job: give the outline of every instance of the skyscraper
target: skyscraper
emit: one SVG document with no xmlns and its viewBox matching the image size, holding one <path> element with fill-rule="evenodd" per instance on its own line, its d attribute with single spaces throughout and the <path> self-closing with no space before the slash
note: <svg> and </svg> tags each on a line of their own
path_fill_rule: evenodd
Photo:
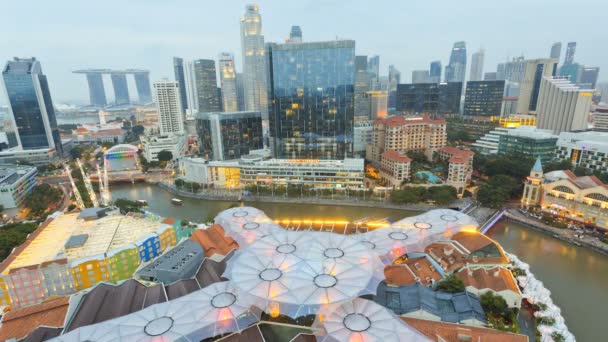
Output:
<svg viewBox="0 0 608 342">
<path fill-rule="evenodd" d="M 400 82 L 401 72 L 393 65 L 389 65 L 389 71 L 388 75 L 389 77 L 388 100 L 388 108 L 394 109 L 396 105 L 396 94 L 397 86 Z"/>
<path fill-rule="evenodd" d="M 463 115 L 470 116 L 481 116 L 485 117 L 496 116 L 500 116 L 501 114 L 503 98 L 505 87 L 505 80 L 500 80 L 498 81 L 468 81 L 466 84 L 464 107 Z"/>
<path fill-rule="evenodd" d="M 272 106 L 269 123 L 270 127 L 271 147 L 276 158 L 335 159 L 343 159 L 352 155 L 354 103 L 355 63 L 355 42 L 351 40 L 337 40 L 326 42 L 316 42 L 293 44 L 269 44 L 267 53 L 269 61 L 270 99 Z"/>
<path fill-rule="evenodd" d="M 596 87 L 600 69 L 599 67 L 584 67 L 581 74 L 580 78 L 579 83 L 590 86 L 591 89 L 595 89 Z"/>
<path fill-rule="evenodd" d="M 183 113 L 186 113 L 187 105 L 188 102 L 187 99 L 185 79 L 184 68 L 184 59 L 177 57 L 173 57 L 173 61 L 175 80 L 179 85 L 181 105 Z"/>
<path fill-rule="evenodd" d="M 592 95 L 593 90 L 580 88 L 571 82 L 566 78 L 558 77 L 543 77 L 541 84 L 541 89 L 538 100 L 537 113 L 537 127 L 541 129 L 551 129 L 556 135 L 563 131 L 582 130 L 587 129 L 587 123 L 589 118 Z"/>
<path fill-rule="evenodd" d="M 138 99 L 140 104 L 147 104 L 152 102 L 152 96 L 151 92 L 149 76 L 149 72 L 145 71 L 135 72 L 134 76 L 136 88 L 138 95 Z"/>
<path fill-rule="evenodd" d="M 245 14 L 241 19 L 241 41 L 243 57 L 244 76 L 245 108 L 248 111 L 258 111 L 263 113 L 264 117 L 267 116 L 268 111 L 267 104 L 266 63 L 264 53 L 265 55 L 264 37 L 262 34 L 262 24 L 258 6 L 256 5 L 247 5 Z"/>
<path fill-rule="evenodd" d="M 483 49 L 480 49 L 480 50 L 474 53 L 473 53 L 469 80 L 472 81 L 482 81 L 483 71 L 484 57 L 485 53 Z"/>
<path fill-rule="evenodd" d="M 354 116 L 363 116 L 370 117 L 370 98 L 368 93 L 371 89 L 371 81 L 370 77 L 371 73 L 368 72 L 367 56 L 355 56 L 355 73 L 354 96 Z"/>
<path fill-rule="evenodd" d="M 129 104 L 130 102 L 129 92 L 126 77 L 126 75 L 121 73 L 122 74 L 111 74 L 111 80 L 113 85 L 115 97 L 115 105 Z"/>
<path fill-rule="evenodd" d="M 234 112 L 238 110 L 236 71 L 234 63 L 234 56 L 230 53 L 225 52 L 220 54 L 218 60 L 219 66 L 223 111 L 228 112 Z"/>
<path fill-rule="evenodd" d="M 557 42 L 552 45 L 550 54 L 550 58 L 557 59 L 559 62 L 559 59 L 561 55 L 562 44 L 561 42 Z"/>
<path fill-rule="evenodd" d="M 215 63 L 214 60 L 201 59 L 193 61 L 193 64 L 196 87 L 198 102 L 198 112 L 218 112 L 220 108 L 217 90 L 217 83 Z"/>
<path fill-rule="evenodd" d="M 415 70 L 413 71 L 412 72 L 412 83 L 426 83 L 430 82 L 429 70 Z"/>
<path fill-rule="evenodd" d="M 458 114 L 460 109 L 461 96 L 462 90 L 462 83 L 456 82 L 454 83 L 433 83 L 401 84 L 398 85 L 396 110 L 400 113 L 409 115 L 416 114 Z"/>
<path fill-rule="evenodd" d="M 295 25 L 291 27 L 290 36 L 288 42 L 291 43 L 301 43 L 302 41 L 302 31 L 300 27 L 301 26 L 295 26 Z"/>
<path fill-rule="evenodd" d="M 88 73 L 86 75 L 89 87 L 89 91 L 90 103 L 92 106 L 105 107 L 107 103 L 104 85 L 103 80 L 103 74 L 99 73 Z"/>
<path fill-rule="evenodd" d="M 451 53 L 449 63 L 446 67 L 445 74 L 445 82 L 465 82 L 466 63 L 467 59 L 465 41 L 455 42 Z"/>
<path fill-rule="evenodd" d="M 497 73 L 496 80 L 504 80 L 514 82 L 521 82 L 524 74 L 527 62 L 523 56 L 520 56 L 504 63 L 499 63 L 497 69 Z"/>
<path fill-rule="evenodd" d="M 179 87 L 178 82 L 164 79 L 153 83 L 153 86 L 156 103 L 159 114 L 160 130 L 161 134 L 184 134 L 184 127 L 181 102 Z"/>
<path fill-rule="evenodd" d="M 566 65 L 574 63 L 574 57 L 576 49 L 576 42 L 569 42 L 566 49 L 564 63 L 562 64 Z"/>
<path fill-rule="evenodd" d="M 429 82 L 434 83 L 439 83 L 441 82 L 441 78 L 442 68 L 441 61 L 437 60 L 438 61 L 432 61 L 430 64 L 429 78 Z"/>
<path fill-rule="evenodd" d="M 5 126 L 3 129 L 7 136 L 8 148 L 15 148 L 19 150 L 52 149 L 61 151 L 61 143 L 51 96 L 46 76 L 42 72 L 40 62 L 34 58 L 25 59 L 15 58 L 6 64 L 2 72 L 2 77 L 7 96 L 8 112 L 11 119 L 10 127 Z"/>
<path fill-rule="evenodd" d="M 372 88 L 374 90 L 378 90 L 379 88 L 379 84 L 380 76 L 379 72 L 380 62 L 380 56 L 376 55 L 368 58 L 368 70 L 371 74 L 371 78 Z"/>
<path fill-rule="evenodd" d="M 244 78 L 242 73 L 237 73 L 236 76 L 237 101 L 238 110 L 240 111 L 244 111 L 245 106 L 244 95 Z"/>
<path fill-rule="evenodd" d="M 520 82 L 519 95 L 517 103 L 517 108 L 516 112 L 519 114 L 535 114 L 537 105 L 538 97 L 543 77 L 552 76 L 556 76 L 557 60 L 553 59 L 537 59 L 533 60 L 525 60 L 525 68 L 522 79 Z"/>
</svg>

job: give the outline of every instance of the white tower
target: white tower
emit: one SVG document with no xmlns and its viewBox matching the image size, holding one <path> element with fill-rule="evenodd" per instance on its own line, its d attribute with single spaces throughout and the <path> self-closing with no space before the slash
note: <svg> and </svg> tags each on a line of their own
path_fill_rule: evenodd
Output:
<svg viewBox="0 0 608 342">
<path fill-rule="evenodd" d="M 525 182 L 523 195 L 521 201 L 521 207 L 526 209 L 537 206 L 540 204 L 542 193 L 542 189 L 541 189 L 544 177 L 541 159 L 538 157 L 530 173 Z"/>
<path fill-rule="evenodd" d="M 262 24 L 258 6 L 254 4 L 246 5 L 246 10 L 245 14 L 241 19 L 241 41 L 243 57 L 244 91 L 245 110 L 250 111 L 257 111 L 268 114 L 267 102 L 266 69 L 264 38 L 262 34 Z"/>
<path fill-rule="evenodd" d="M 160 81 L 155 82 L 153 86 L 157 106 L 159 114 L 160 128 L 160 134 L 184 134 L 184 125 L 181 110 L 181 103 L 179 86 L 177 82 L 165 79 Z"/>
</svg>

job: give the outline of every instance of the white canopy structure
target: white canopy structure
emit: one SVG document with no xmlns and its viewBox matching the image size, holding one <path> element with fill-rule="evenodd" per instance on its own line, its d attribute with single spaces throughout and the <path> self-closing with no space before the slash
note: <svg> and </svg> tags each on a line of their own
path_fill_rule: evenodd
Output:
<svg viewBox="0 0 608 342">
<path fill-rule="evenodd" d="M 409 230 L 412 229 L 420 231 L 418 235 L 421 243 L 425 245 L 444 239 L 449 239 L 458 232 L 465 230 L 476 230 L 479 224 L 471 217 L 458 211 L 447 209 L 435 209 L 427 212 L 423 214 L 403 219 L 392 224 L 390 227 Z"/>
<path fill-rule="evenodd" d="M 250 207 L 237 207 L 222 211 L 214 220 L 224 228 L 226 235 L 231 237 L 242 247 L 247 246 L 262 237 L 267 235 L 276 230 L 283 230 L 277 225 L 262 211 L 256 208 Z"/>
<path fill-rule="evenodd" d="M 384 227 L 386 228 L 377 229 L 363 234 L 359 234 L 355 236 L 361 243 L 374 250 L 384 264 L 391 264 L 397 258 L 407 253 L 416 252 L 423 252 L 426 245 L 423 241 L 426 234 L 422 231 L 417 229 L 404 229 L 392 227 Z"/>
<path fill-rule="evenodd" d="M 344 303 L 340 305 L 330 306 L 319 315 L 313 324 L 313 329 L 316 333 L 318 341 L 329 342 L 403 342 L 431 341 L 429 339 L 408 325 L 386 308 L 372 301 L 357 298 L 350 302 Z"/>
</svg>

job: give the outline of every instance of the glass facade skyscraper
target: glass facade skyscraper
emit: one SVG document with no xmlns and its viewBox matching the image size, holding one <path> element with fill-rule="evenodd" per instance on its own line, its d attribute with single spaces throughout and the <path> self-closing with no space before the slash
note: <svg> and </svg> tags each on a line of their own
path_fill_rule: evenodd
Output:
<svg viewBox="0 0 608 342">
<path fill-rule="evenodd" d="M 263 149 L 262 117 L 260 112 L 218 112 L 216 113 L 198 113 L 196 119 L 196 126 L 197 134 L 200 138 L 200 142 L 199 151 L 204 158 L 210 160 L 226 160 L 237 159 L 245 155 L 249 154 L 251 150 Z"/>
<path fill-rule="evenodd" d="M 397 88 L 396 110 L 400 113 L 409 115 L 416 114 L 455 114 L 459 113 L 461 93 L 462 93 L 462 83 L 458 82 L 452 83 L 426 83 L 404 84 L 399 84 Z"/>
<path fill-rule="evenodd" d="M 442 67 L 441 61 L 432 61 L 430 65 L 429 78 L 429 82 L 432 83 L 440 83 L 441 81 Z"/>
<path fill-rule="evenodd" d="M 187 99 L 186 87 L 184 69 L 184 62 L 183 58 L 175 57 L 174 56 L 173 61 L 175 80 L 178 83 L 180 92 L 181 107 L 182 113 L 186 112 L 188 102 Z"/>
<path fill-rule="evenodd" d="M 219 69 L 221 88 L 222 110 L 228 112 L 233 112 L 238 111 L 237 88 L 237 78 L 236 69 L 234 63 L 234 57 L 232 53 L 223 52 L 219 56 Z"/>
<path fill-rule="evenodd" d="M 465 42 L 461 41 L 455 43 L 451 52 L 450 56 L 449 63 L 446 67 L 445 74 L 445 82 L 465 82 L 465 76 L 467 60 L 467 55 Z"/>
<path fill-rule="evenodd" d="M 115 104 L 118 105 L 125 104 L 129 104 L 130 102 L 129 92 L 126 77 L 126 75 L 121 73 L 122 74 L 111 74 L 111 79 L 114 91 L 115 99 Z"/>
<path fill-rule="evenodd" d="M 196 89 L 198 102 L 198 112 L 216 112 L 220 111 L 220 107 L 217 89 L 217 83 L 215 61 L 213 60 L 200 59 L 193 61 L 194 77 L 196 85 Z"/>
<path fill-rule="evenodd" d="M 505 80 L 499 80 L 497 81 L 467 81 L 466 86 L 464 109 L 463 114 L 469 116 L 481 116 L 485 117 L 496 116 L 500 116 L 501 114 L 503 97 L 505 88 Z"/>
<path fill-rule="evenodd" d="M 319 159 L 342 159 L 352 156 L 352 151 L 354 116 L 355 42 L 351 40 L 292 44 L 268 44 L 267 51 L 269 69 L 270 93 L 269 100 L 272 104 L 269 118 L 270 127 L 271 147 L 276 158 Z"/>
<path fill-rule="evenodd" d="M 261 111 L 265 116 L 268 111 L 267 94 L 266 63 L 264 54 L 265 52 L 264 37 L 262 33 L 262 23 L 258 5 L 247 5 L 245 14 L 241 19 L 241 48 L 243 55 L 243 81 L 245 109 L 249 111 Z"/>
<path fill-rule="evenodd" d="M 12 118 L 9 127 L 5 125 L 4 129 L 8 139 L 8 148 L 14 148 L 26 150 L 41 149 L 54 149 L 61 151 L 61 143 L 53 105 L 46 76 L 42 72 L 40 62 L 34 58 L 28 59 L 15 58 L 7 63 L 2 72 L 2 77 L 8 98 L 9 114 Z"/>
</svg>

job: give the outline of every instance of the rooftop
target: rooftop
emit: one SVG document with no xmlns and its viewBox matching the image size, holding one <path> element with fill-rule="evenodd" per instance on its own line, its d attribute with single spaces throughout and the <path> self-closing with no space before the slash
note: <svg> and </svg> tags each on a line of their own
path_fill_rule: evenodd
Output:
<svg viewBox="0 0 608 342">
<path fill-rule="evenodd" d="M 420 257 L 410 258 L 399 264 L 387 265 L 384 270 L 386 285 L 393 286 L 402 286 L 414 284 L 418 282 L 426 286 L 429 286 L 442 278 L 442 275 L 435 267 L 425 255 Z"/>
<path fill-rule="evenodd" d="M 17 180 L 25 175 L 29 172 L 36 169 L 34 166 L 12 165 L 5 164 L 0 166 L 0 186 L 11 185 L 17 181 Z"/>
<path fill-rule="evenodd" d="M 201 246 L 196 242 L 192 240 L 185 240 L 176 246 L 167 251 L 155 260 L 137 271 L 136 275 L 143 279 L 166 283 L 171 283 L 180 279 L 191 278 L 196 272 L 204 257 L 204 252 Z"/>
<path fill-rule="evenodd" d="M 382 158 L 386 158 L 394 161 L 403 163 L 407 163 L 413 161 L 409 157 L 395 150 L 388 150 L 382 153 Z"/>
<path fill-rule="evenodd" d="M 216 254 L 224 256 L 230 253 L 234 249 L 238 249 L 239 245 L 231 238 L 226 236 L 224 230 L 220 224 L 215 224 L 206 229 L 196 229 L 191 236 L 190 239 L 199 243 L 203 249 L 206 257 L 212 257 Z"/>
<path fill-rule="evenodd" d="M 31 333 L 39 326 L 54 327 L 63 327 L 65 318 L 68 310 L 69 297 L 62 297 L 49 300 L 45 302 L 6 313 L 2 318 L 0 329 L 0 340 L 5 341 L 11 338 L 20 339 L 25 337 Z"/>
<path fill-rule="evenodd" d="M 412 117 L 406 118 L 405 116 L 397 115 L 398 116 L 393 116 L 386 118 L 377 118 L 374 122 L 374 124 L 384 124 L 388 127 L 393 127 L 410 125 L 423 124 L 431 124 L 444 125 L 448 123 L 444 120 L 435 120 L 431 119 L 427 116 L 417 117 Z"/>
<path fill-rule="evenodd" d="M 401 317 L 401 319 L 411 326 L 419 331 L 433 341 L 452 342 L 474 341 L 477 342 L 528 342 L 527 336 L 523 335 L 504 332 L 488 328 L 475 327 L 466 325 L 420 319 L 409 317 Z"/>
<path fill-rule="evenodd" d="M 491 269 L 481 268 L 473 269 L 469 267 L 463 267 L 457 274 L 460 279 L 464 282 L 465 286 L 471 286 L 479 290 L 488 289 L 498 292 L 506 290 L 510 290 L 516 293 L 520 293 L 519 288 L 510 270 L 503 267 L 495 267 Z"/>
</svg>

